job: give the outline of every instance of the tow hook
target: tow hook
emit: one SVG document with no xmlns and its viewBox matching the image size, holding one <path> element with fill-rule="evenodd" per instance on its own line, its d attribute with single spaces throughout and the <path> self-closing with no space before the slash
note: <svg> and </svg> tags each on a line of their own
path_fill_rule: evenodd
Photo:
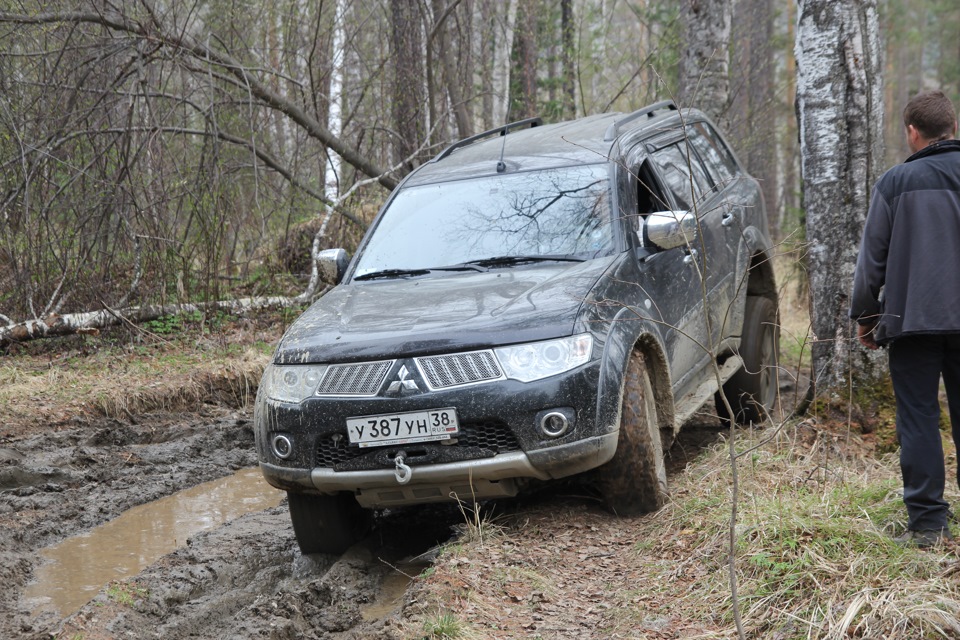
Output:
<svg viewBox="0 0 960 640">
<path fill-rule="evenodd" d="M 405 452 L 401 451 L 397 453 L 394 459 L 395 465 L 395 474 L 398 484 L 402 485 L 408 483 L 412 477 L 412 469 L 404 463 L 406 456 Z"/>
</svg>

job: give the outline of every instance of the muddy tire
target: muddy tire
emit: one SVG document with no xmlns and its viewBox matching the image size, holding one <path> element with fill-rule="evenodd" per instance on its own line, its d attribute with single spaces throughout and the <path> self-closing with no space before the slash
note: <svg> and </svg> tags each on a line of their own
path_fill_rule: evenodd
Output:
<svg viewBox="0 0 960 640">
<path fill-rule="evenodd" d="M 315 553 L 338 554 L 342 553 L 360 539 L 369 531 L 371 520 L 371 513 L 361 507 L 349 493 L 333 495 L 313 495 L 288 492 L 289 509 L 294 532 L 301 552 L 306 555 Z"/>
<path fill-rule="evenodd" d="M 767 297 L 751 296 L 747 298 L 743 331 L 739 353 L 744 365 L 724 386 L 723 390 L 733 411 L 733 417 L 737 424 L 762 423 L 771 415 L 777 399 L 778 389 L 778 362 L 779 328 L 776 304 Z M 718 392 L 716 399 L 717 411 L 723 423 L 729 425 L 732 420 Z"/>
<path fill-rule="evenodd" d="M 630 357 L 625 377 L 619 436 L 617 450 L 613 458 L 597 470 L 597 482 L 603 499 L 608 509 L 620 516 L 631 516 L 655 511 L 665 504 L 667 494 L 666 473 L 653 389 L 642 354 L 636 353 Z"/>
</svg>

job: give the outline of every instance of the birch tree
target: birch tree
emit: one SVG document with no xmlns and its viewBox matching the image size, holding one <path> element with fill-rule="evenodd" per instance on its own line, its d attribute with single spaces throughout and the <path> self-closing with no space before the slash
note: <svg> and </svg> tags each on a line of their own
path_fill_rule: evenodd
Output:
<svg viewBox="0 0 960 640">
<path fill-rule="evenodd" d="M 852 279 L 870 191 L 881 168 L 883 119 L 880 43 L 876 0 L 799 0 L 795 50 L 797 69 L 797 108 L 801 139 L 803 202 L 806 218 L 807 262 L 810 281 L 810 312 L 815 340 L 812 351 L 814 383 L 822 390 L 846 388 L 850 375 L 873 377 L 883 372 L 881 363 L 862 349 L 856 348 L 848 313 Z"/>
<path fill-rule="evenodd" d="M 730 99 L 729 56 L 732 10 L 731 0 L 683 0 L 681 18 L 686 25 L 686 40 L 680 59 L 679 99 L 683 106 L 696 106 L 722 126 Z"/>
</svg>

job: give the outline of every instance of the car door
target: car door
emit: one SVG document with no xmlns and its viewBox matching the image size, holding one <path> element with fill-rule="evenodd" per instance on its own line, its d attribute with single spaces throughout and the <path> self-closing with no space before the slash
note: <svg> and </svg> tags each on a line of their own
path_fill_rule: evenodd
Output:
<svg viewBox="0 0 960 640">
<path fill-rule="evenodd" d="M 696 266 L 687 250 L 677 248 L 644 255 L 637 265 L 639 273 L 639 301 L 651 318 L 660 324 L 673 378 L 674 391 L 680 395 L 697 382 L 693 374 L 705 355 L 706 333 L 704 321 L 702 287 Z M 640 146 L 627 159 L 627 224 L 638 246 L 643 241 L 636 236 L 641 231 L 643 218 L 652 212 L 682 209 L 665 183 L 665 179 L 649 157 L 644 147 Z M 691 247 L 695 252 L 699 246 L 699 240 L 694 239 Z"/>
<path fill-rule="evenodd" d="M 702 353 L 717 352 L 723 338 L 728 332 L 725 328 L 727 313 L 730 308 L 734 283 L 732 278 L 733 258 L 726 241 L 729 210 L 722 191 L 718 190 L 691 142 L 689 129 L 678 136 L 661 140 L 653 146 L 651 157 L 661 172 L 679 208 L 697 213 L 699 233 L 697 245 L 692 248 L 691 257 L 696 279 L 702 284 L 699 294 L 704 304 L 701 308 L 702 338 Z"/>
<path fill-rule="evenodd" d="M 715 307 L 714 311 L 720 331 L 717 339 L 739 332 L 738 300 L 741 307 L 743 303 L 742 296 L 738 295 L 747 284 L 738 275 L 738 253 L 747 203 L 743 194 L 742 172 L 732 154 L 708 123 L 701 122 L 688 125 L 686 138 L 692 150 L 699 158 L 712 185 L 709 201 L 719 214 L 720 228 L 713 238 L 716 244 L 707 251 L 711 258 L 710 268 L 714 277 L 712 288 Z M 711 216 L 711 223 L 716 224 L 716 216 Z"/>
</svg>

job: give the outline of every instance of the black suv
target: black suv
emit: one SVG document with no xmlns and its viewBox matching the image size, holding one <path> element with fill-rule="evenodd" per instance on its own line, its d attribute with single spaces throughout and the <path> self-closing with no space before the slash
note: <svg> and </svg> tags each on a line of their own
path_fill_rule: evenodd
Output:
<svg viewBox="0 0 960 640">
<path fill-rule="evenodd" d="M 257 452 L 267 482 L 287 492 L 294 531 L 303 553 L 342 551 L 366 531 L 372 509 L 436 501 L 473 500 L 513 496 L 530 484 L 585 473 L 611 510 L 627 516 L 660 508 L 667 494 L 663 455 L 682 423 L 723 388 L 728 402 L 717 396 L 720 418 L 741 422 L 761 420 L 776 399 L 777 305 L 764 203 L 756 181 L 746 174 L 726 143 L 703 114 L 664 101 L 629 114 L 604 114 L 546 126 L 537 118 L 511 124 L 457 142 L 408 175 L 388 199 L 350 262 L 342 249 L 324 251 L 320 265 L 337 286 L 312 305 L 285 333 L 259 387 L 255 412 Z"/>
</svg>

